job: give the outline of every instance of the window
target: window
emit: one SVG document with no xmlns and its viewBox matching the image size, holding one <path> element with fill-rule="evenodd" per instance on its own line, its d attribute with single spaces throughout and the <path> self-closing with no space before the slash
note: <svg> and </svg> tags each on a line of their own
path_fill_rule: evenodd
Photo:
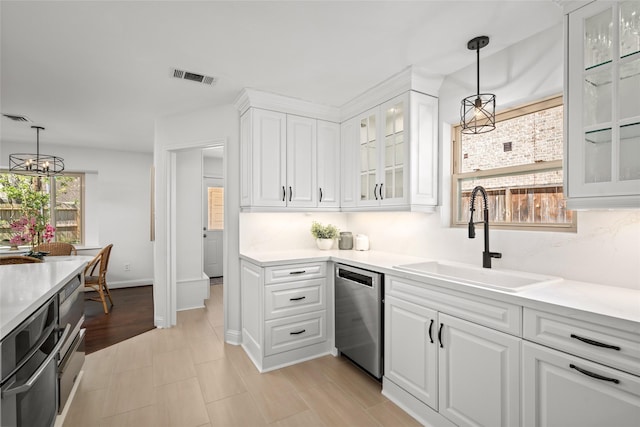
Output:
<svg viewBox="0 0 640 427">
<path fill-rule="evenodd" d="M 472 189 L 480 184 L 487 190 L 490 220 L 491 224 L 508 228 L 531 229 L 576 230 L 575 213 L 566 209 L 563 188 L 563 115 L 562 96 L 549 99 L 496 115 L 496 129 L 491 132 L 475 135 L 461 134 L 459 125 L 454 127 L 453 164 L 453 225 L 466 224 L 469 220 L 469 200 Z M 475 222 L 482 219 L 482 197 L 477 197 Z"/>
<path fill-rule="evenodd" d="M 52 212 L 52 224 L 56 229 L 54 241 L 78 244 L 83 244 L 83 222 L 84 174 L 78 173 L 65 173 L 64 175 L 48 178 L 42 178 L 40 190 L 49 195 L 49 206 L 45 210 L 47 215 Z M 9 224 L 21 217 L 21 210 L 22 200 L 18 197 L 11 197 L 9 187 L 18 188 L 22 185 L 36 188 L 37 178 L 33 177 L 17 175 L 2 171 L 0 175 L 0 240 L 10 239 L 13 235 Z"/>
<path fill-rule="evenodd" d="M 208 230 L 224 230 L 224 189 L 221 187 L 208 187 Z"/>
</svg>

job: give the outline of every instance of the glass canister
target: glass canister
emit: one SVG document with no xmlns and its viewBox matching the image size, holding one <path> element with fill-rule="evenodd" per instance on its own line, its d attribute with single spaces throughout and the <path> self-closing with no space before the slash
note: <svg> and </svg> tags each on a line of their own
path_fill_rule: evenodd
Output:
<svg viewBox="0 0 640 427">
<path fill-rule="evenodd" d="M 351 232 L 340 232 L 339 243 L 339 249 L 342 250 L 349 250 L 353 249 L 353 236 Z"/>
</svg>

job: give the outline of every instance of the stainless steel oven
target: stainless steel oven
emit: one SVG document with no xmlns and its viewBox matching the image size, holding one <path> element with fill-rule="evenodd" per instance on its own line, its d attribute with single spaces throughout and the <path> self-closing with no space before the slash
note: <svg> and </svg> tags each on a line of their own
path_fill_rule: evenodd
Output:
<svg viewBox="0 0 640 427">
<path fill-rule="evenodd" d="M 53 297 L 37 310 L 33 315 L 23 322 L 0 342 L 0 351 L 2 358 L 0 383 L 1 395 L 1 414 L 0 424 L 4 427 L 49 427 L 53 425 L 57 414 L 58 373 L 58 354 L 63 343 L 70 331 L 71 326 L 67 324 L 61 336 L 58 321 L 58 298 Z"/>
<path fill-rule="evenodd" d="M 82 275 L 77 275 L 66 284 L 58 294 L 59 310 L 59 323 L 61 327 L 65 325 L 69 324 L 71 328 L 71 332 L 61 345 L 59 364 L 58 362 L 59 382 L 59 400 L 58 411 L 61 413 L 68 399 L 74 384 L 81 370 L 85 359 L 84 342 L 85 330 L 81 328 L 84 321 L 84 296 L 82 292 Z"/>
</svg>

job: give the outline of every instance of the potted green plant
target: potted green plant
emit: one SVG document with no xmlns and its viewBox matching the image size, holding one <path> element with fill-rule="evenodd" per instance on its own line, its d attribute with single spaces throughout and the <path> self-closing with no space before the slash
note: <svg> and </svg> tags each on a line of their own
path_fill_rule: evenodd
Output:
<svg viewBox="0 0 640 427">
<path fill-rule="evenodd" d="M 331 249 L 333 245 L 334 241 L 338 236 L 339 231 L 337 227 L 333 225 L 329 224 L 324 226 L 320 223 L 316 221 L 312 221 L 311 233 L 314 237 L 316 239 L 316 243 L 319 249 L 326 250 Z"/>
</svg>

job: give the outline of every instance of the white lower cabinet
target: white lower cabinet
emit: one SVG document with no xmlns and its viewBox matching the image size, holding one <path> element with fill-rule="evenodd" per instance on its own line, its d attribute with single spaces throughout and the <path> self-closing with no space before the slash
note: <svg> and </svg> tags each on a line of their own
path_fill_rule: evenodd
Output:
<svg viewBox="0 0 640 427">
<path fill-rule="evenodd" d="M 523 413 L 525 426 L 572 427 L 637 427 L 640 422 L 640 377 L 533 343 L 525 342 L 523 346 Z"/>
<path fill-rule="evenodd" d="M 327 289 L 326 262 L 282 265 L 263 268 L 247 261 L 241 261 L 242 332 L 242 346 L 259 370 L 264 372 L 330 353 L 331 342 L 328 336 L 330 317 L 327 312 Z"/>
<path fill-rule="evenodd" d="M 521 339 L 517 337 L 440 312 L 437 301 L 432 308 L 416 302 L 416 298 L 406 299 L 397 296 L 402 285 L 412 285 L 409 281 L 388 277 L 392 290 L 396 295 L 385 295 L 385 394 L 425 424 L 448 426 L 516 426 L 520 424 L 520 375 Z M 471 303 L 460 298 L 460 306 Z M 429 407 L 419 407 L 422 403 Z"/>
<path fill-rule="evenodd" d="M 441 313 L 439 313 L 439 336 L 438 340 L 439 352 L 439 408 L 439 413 L 460 426 L 497 426 L 508 427 L 520 425 L 520 351 L 522 339 Z"/>
<path fill-rule="evenodd" d="M 385 299 L 385 338 L 384 359 L 385 365 L 384 376 L 424 403 L 437 410 L 438 406 L 438 348 L 436 344 L 437 334 L 437 311 L 405 301 L 388 295 Z"/>
</svg>

